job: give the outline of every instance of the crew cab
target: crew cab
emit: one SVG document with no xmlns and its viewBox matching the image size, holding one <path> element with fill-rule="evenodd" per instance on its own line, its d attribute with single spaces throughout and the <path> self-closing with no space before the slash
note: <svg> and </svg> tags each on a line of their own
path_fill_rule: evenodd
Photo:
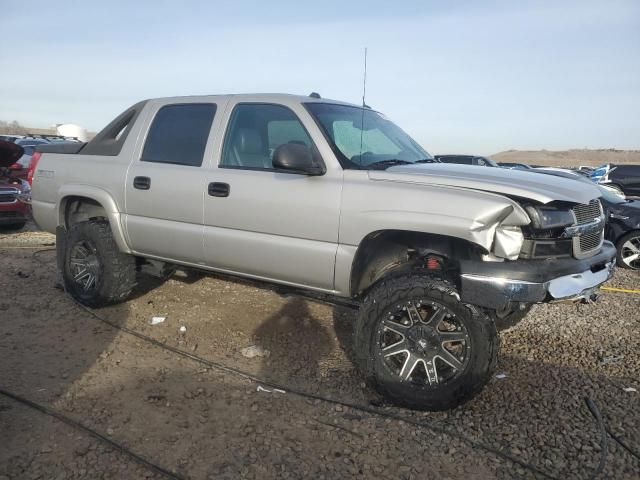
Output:
<svg viewBox="0 0 640 480">
<path fill-rule="evenodd" d="M 392 402 L 413 408 L 435 410 L 452 408 L 476 395 L 489 379 L 498 354 L 498 326 L 522 318 L 535 302 L 594 300 L 598 286 L 611 277 L 615 261 L 615 247 L 603 239 L 604 218 L 597 186 L 523 171 L 434 163 L 432 156 L 384 115 L 367 107 L 319 98 L 278 94 L 254 94 L 163 98 L 143 101 L 126 110 L 86 144 L 38 147 L 42 152 L 33 168 L 33 213 L 38 226 L 57 235 L 58 262 L 67 291 L 79 302 L 94 307 L 127 300 L 140 269 L 167 275 L 177 265 L 247 277 L 357 300 L 360 306 L 354 334 L 356 363 L 368 381 Z"/>
</svg>

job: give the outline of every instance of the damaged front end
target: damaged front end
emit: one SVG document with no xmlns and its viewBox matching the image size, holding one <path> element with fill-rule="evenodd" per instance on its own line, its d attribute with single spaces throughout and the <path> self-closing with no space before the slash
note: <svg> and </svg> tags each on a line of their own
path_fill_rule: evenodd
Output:
<svg viewBox="0 0 640 480">
<path fill-rule="evenodd" d="M 615 247 L 609 242 L 604 241 L 605 218 L 599 200 L 595 199 L 585 204 L 569 204 L 565 202 L 553 202 L 547 205 L 524 205 L 529 221 L 526 225 L 516 226 L 509 223 L 509 215 L 487 230 L 493 232 L 494 238 L 491 254 L 483 257 L 483 261 L 473 260 L 461 261 L 461 287 L 463 300 L 479 306 L 499 310 L 518 308 L 525 304 L 560 301 L 595 301 L 597 288 L 612 276 L 616 252 Z"/>
<path fill-rule="evenodd" d="M 492 210 L 485 212 L 473 221 L 470 230 L 470 240 L 486 247 L 492 254 L 485 256 L 485 260 L 500 259 L 516 260 L 519 256 L 524 240 L 523 232 L 521 227 L 530 223 L 530 219 L 521 208 L 516 208 L 512 205 L 496 205 Z"/>
</svg>

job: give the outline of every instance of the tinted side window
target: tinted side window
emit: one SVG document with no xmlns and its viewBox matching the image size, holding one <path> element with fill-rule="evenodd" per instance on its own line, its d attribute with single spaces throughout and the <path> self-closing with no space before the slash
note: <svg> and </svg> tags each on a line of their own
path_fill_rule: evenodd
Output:
<svg viewBox="0 0 640 480">
<path fill-rule="evenodd" d="M 269 149 L 273 151 L 279 146 L 285 143 L 297 143 L 304 144 L 309 147 L 311 146 L 309 137 L 299 121 L 295 120 L 274 120 L 267 123 L 267 129 Z"/>
<path fill-rule="evenodd" d="M 226 133 L 220 165 L 224 167 L 239 168 L 262 169 L 268 170 L 273 168 L 272 160 L 274 151 L 281 145 L 289 143 L 303 144 L 311 148 L 312 152 L 316 153 L 313 143 L 307 132 L 298 118 L 290 109 L 281 105 L 267 104 L 239 104 L 234 108 Z"/>
<path fill-rule="evenodd" d="M 180 104 L 164 106 L 157 113 L 149 130 L 141 159 L 142 161 L 185 165 L 192 166 L 201 166 L 207 141 L 217 106 L 213 104 Z"/>
<path fill-rule="evenodd" d="M 640 166 L 630 165 L 620 165 L 622 166 L 617 166 L 613 172 L 615 174 L 618 176 L 634 176 L 632 177 L 640 176 Z"/>
</svg>

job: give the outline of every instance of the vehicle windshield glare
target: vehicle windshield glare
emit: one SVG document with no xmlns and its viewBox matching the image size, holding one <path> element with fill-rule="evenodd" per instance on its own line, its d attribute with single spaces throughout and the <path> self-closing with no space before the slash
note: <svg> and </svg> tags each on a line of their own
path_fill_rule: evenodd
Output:
<svg viewBox="0 0 640 480">
<path fill-rule="evenodd" d="M 400 128 L 381 114 L 370 109 L 351 106 L 316 102 L 305 104 L 308 110 L 324 131 L 343 167 L 353 169 L 361 169 L 387 167 L 399 164 L 406 164 L 429 161 L 434 158 Z"/>
</svg>

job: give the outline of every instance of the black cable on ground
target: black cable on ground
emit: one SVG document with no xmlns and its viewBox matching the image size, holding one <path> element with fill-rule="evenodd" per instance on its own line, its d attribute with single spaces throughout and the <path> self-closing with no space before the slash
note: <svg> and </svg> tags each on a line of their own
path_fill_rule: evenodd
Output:
<svg viewBox="0 0 640 480">
<path fill-rule="evenodd" d="M 44 261 L 44 260 L 40 258 L 40 254 L 45 252 L 54 251 L 57 249 L 53 247 L 51 248 L 46 248 L 37 250 L 32 253 L 32 257 L 40 263 L 44 265 L 50 265 L 50 262 Z"/>
<path fill-rule="evenodd" d="M 609 427 L 607 425 L 606 429 L 607 433 L 611 436 L 611 438 L 615 441 L 629 453 L 633 456 L 640 460 L 640 453 L 639 453 L 634 450 L 628 445 L 627 445 L 625 441 L 611 431 Z"/>
<path fill-rule="evenodd" d="M 138 463 L 164 476 L 173 480 L 185 480 L 185 478 L 149 461 L 143 457 L 133 452 L 124 446 L 88 427 L 60 413 L 45 406 L 36 403 L 0 387 L 0 394 L 40 412 L 50 416 L 70 426 L 82 431 L 107 444 L 116 450 L 126 455 Z"/>
<path fill-rule="evenodd" d="M 590 478 L 593 480 L 597 478 L 603 472 L 606 462 L 608 451 L 607 433 L 603 419 L 599 410 L 594 401 L 590 397 L 585 397 L 586 404 L 592 414 L 597 421 L 601 436 L 601 454 L 598 466 L 591 476 Z"/>
<path fill-rule="evenodd" d="M 161 348 L 190 359 L 209 367 L 244 378 L 253 382 L 284 391 L 303 398 L 314 400 L 319 400 L 324 402 L 342 406 L 377 416 L 407 423 L 417 427 L 430 429 L 432 431 L 458 439 L 472 446 L 493 454 L 510 462 L 518 465 L 542 477 L 552 480 L 559 480 L 558 478 L 510 454 L 472 439 L 461 434 L 427 423 L 406 418 L 402 416 L 380 411 L 371 407 L 293 389 L 258 377 L 254 375 L 232 367 L 213 361 L 204 358 L 166 344 L 127 327 L 119 325 L 99 315 L 89 308 L 77 302 L 71 297 L 76 304 L 96 319 L 116 329 L 124 332 Z"/>
</svg>

